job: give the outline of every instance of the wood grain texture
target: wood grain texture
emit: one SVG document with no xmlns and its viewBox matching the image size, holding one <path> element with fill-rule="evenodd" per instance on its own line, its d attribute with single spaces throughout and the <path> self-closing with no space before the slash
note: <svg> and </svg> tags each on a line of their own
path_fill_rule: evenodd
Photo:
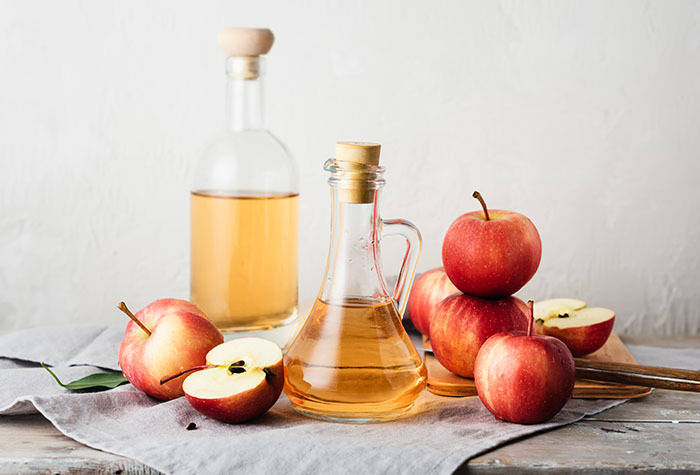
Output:
<svg viewBox="0 0 700 475">
<path fill-rule="evenodd" d="M 624 404 L 587 418 L 572 425 L 525 439 L 478 456 L 462 466 L 456 473 L 487 473 L 491 474 L 550 471 L 561 473 L 616 473 L 638 471 L 654 471 L 665 473 L 700 471 L 700 453 L 697 449 L 700 430 L 700 394 L 662 390 L 657 390 L 647 397 L 633 400 Z"/>
<path fill-rule="evenodd" d="M 97 474 L 154 475 L 160 473 L 137 461 L 90 448 L 62 435 L 54 426 L 41 415 L 0 417 L 0 438 L 1 442 L 0 459 L 0 473 L 29 474 L 43 473 L 68 474 L 86 473 Z"/>
<path fill-rule="evenodd" d="M 438 395 L 456 397 L 472 396 L 477 395 L 474 379 L 463 378 L 452 373 L 443 367 L 432 354 L 426 353 L 424 357 L 428 373 L 428 390 Z M 577 379 L 574 387 L 573 398 L 598 398 L 625 399 L 643 397 L 651 393 L 651 388 L 607 382 L 592 381 Z M 622 363 L 636 364 L 637 362 L 618 336 L 613 332 L 604 346 L 594 353 L 585 357 L 586 360 L 608 362 L 612 361 Z M 431 344 L 424 338 L 423 347 L 429 349 Z"/>
<path fill-rule="evenodd" d="M 700 372 L 680 369 L 637 365 L 625 363 L 592 361 L 575 357 L 577 378 L 599 381 L 613 382 L 623 384 L 646 385 L 651 387 L 682 391 L 700 392 Z"/>
</svg>

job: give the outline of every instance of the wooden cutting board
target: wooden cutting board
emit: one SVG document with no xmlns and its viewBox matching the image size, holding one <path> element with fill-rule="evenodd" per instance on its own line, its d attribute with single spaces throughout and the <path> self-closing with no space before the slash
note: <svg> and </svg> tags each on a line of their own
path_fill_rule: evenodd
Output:
<svg viewBox="0 0 700 475">
<path fill-rule="evenodd" d="M 438 395 L 455 397 L 474 396 L 478 394 L 473 379 L 465 378 L 458 376 L 444 368 L 431 352 L 425 352 L 424 358 L 428 374 L 428 390 Z M 651 388 L 612 383 L 583 380 L 576 379 L 572 398 L 600 398 L 619 399 L 638 398 L 643 397 L 651 393 Z M 638 364 L 627 348 L 617 335 L 613 332 L 604 346 L 597 351 L 584 358 L 597 361 L 616 362 Z M 424 348 L 431 349 L 429 340 L 424 337 Z"/>
</svg>

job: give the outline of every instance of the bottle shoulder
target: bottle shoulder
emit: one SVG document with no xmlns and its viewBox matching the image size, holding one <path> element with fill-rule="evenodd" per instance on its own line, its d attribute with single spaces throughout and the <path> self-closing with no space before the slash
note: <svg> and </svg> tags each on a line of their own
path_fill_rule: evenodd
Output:
<svg viewBox="0 0 700 475">
<path fill-rule="evenodd" d="M 244 156 L 250 154 L 258 157 L 265 154 L 293 159 L 286 145 L 276 136 L 271 132 L 267 130 L 248 130 L 242 131 L 222 130 L 209 140 L 204 149 L 204 156 L 211 155 L 224 155 L 233 158 L 245 158 Z"/>
<path fill-rule="evenodd" d="M 296 164 L 290 152 L 283 142 L 268 130 L 250 130 L 240 131 L 224 130 L 215 135 L 206 145 L 196 169 L 193 189 L 214 189 L 234 191 L 239 190 L 298 192 L 298 172 Z"/>
</svg>

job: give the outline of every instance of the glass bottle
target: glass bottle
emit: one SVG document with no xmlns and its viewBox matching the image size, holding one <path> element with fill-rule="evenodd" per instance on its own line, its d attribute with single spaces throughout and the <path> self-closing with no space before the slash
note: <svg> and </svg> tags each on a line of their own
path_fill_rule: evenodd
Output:
<svg viewBox="0 0 700 475">
<path fill-rule="evenodd" d="M 227 337 L 233 332 L 266 330 L 294 323 L 297 315 L 298 241 L 298 173 L 295 163 L 282 142 L 265 129 L 263 103 L 264 54 L 269 51 L 274 40 L 272 32 L 266 29 L 224 28 L 219 32 L 219 43 L 228 56 L 226 63 L 227 89 L 226 128 L 207 146 L 196 172 L 191 194 L 191 265 L 190 284 L 191 300 L 200 307 Z"/>
<path fill-rule="evenodd" d="M 336 146 L 336 159 L 327 160 L 324 169 L 330 172 L 332 215 L 330 247 L 322 286 L 309 316 L 285 355 L 285 392 L 295 410 L 310 416 L 341 422 L 370 422 L 394 419 L 406 413 L 426 386 L 426 371 L 423 362 L 402 326 L 401 319 L 413 280 L 421 242 L 419 231 L 409 222 L 402 220 L 383 220 L 379 213 L 379 193 L 384 184 L 384 168 L 378 165 L 380 145 L 341 141 Z M 398 233 L 406 238 L 407 248 L 395 289 L 389 292 L 381 270 L 380 242 L 381 236 Z"/>
</svg>

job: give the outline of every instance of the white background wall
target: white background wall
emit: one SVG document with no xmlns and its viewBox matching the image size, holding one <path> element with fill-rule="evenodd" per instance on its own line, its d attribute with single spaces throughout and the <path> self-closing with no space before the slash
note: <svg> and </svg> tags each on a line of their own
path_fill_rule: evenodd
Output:
<svg viewBox="0 0 700 475">
<path fill-rule="evenodd" d="M 619 333 L 700 333 L 700 1 L 474 2 L 454 1 L 236 2 L 89 2 L 40 0 L 0 2 L 0 331 L 65 322 L 125 323 L 114 305 L 122 298 L 136 308 L 162 296 L 188 296 L 188 190 L 192 172 L 203 143 L 223 124 L 224 60 L 215 39 L 222 25 L 269 26 L 278 38 L 269 58 L 268 113 L 270 128 L 288 144 L 301 169 L 301 298 L 312 298 L 317 291 L 325 261 L 328 236 L 328 191 L 321 165 L 332 153 L 335 140 L 373 140 L 383 144 L 383 162 L 388 167 L 383 214 L 413 220 L 424 234 L 421 270 L 439 265 L 442 235 L 455 216 L 478 207 L 470 193 L 478 188 L 491 206 L 521 211 L 534 221 L 543 239 L 543 256 L 539 272 L 520 294 L 524 298 L 574 296 L 617 310 Z"/>
</svg>

